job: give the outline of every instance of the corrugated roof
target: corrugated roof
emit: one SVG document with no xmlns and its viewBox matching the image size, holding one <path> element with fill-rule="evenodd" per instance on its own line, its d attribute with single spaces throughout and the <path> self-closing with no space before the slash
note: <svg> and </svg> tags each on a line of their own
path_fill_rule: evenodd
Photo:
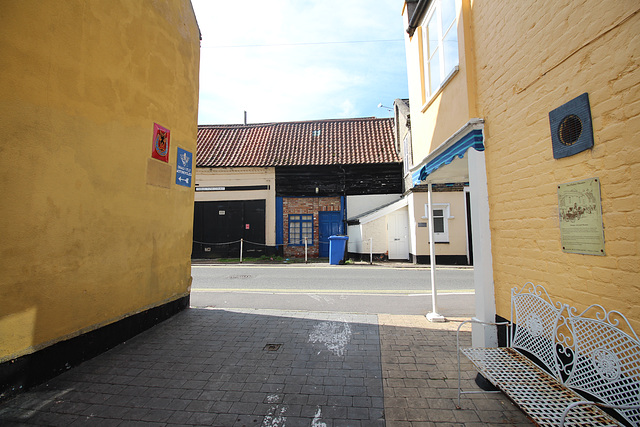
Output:
<svg viewBox="0 0 640 427">
<path fill-rule="evenodd" d="M 393 118 L 366 118 L 341 119 L 295 122 L 236 125 L 198 125 L 196 167 L 262 167 L 285 166 L 349 164 L 394 163 L 402 161 L 395 149 L 393 130 Z"/>
</svg>

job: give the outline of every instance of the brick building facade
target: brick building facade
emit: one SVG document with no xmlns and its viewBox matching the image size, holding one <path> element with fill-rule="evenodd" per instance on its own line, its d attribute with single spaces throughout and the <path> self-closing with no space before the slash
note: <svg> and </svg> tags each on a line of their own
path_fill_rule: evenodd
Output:
<svg viewBox="0 0 640 427">
<path fill-rule="evenodd" d="M 236 125 L 199 125 L 198 130 L 196 169 L 196 200 L 194 228 L 194 257 L 217 257 L 221 251 L 215 251 L 224 244 L 229 244 L 228 253 L 237 253 L 240 247 L 231 246 L 242 239 L 248 243 L 243 251 L 252 250 L 251 256 L 277 254 L 287 257 L 305 257 L 304 238 L 309 240 L 307 257 L 329 257 L 329 236 L 346 232 L 346 200 L 352 196 L 402 194 L 402 165 L 394 140 L 394 121 L 390 118 L 370 118 L 339 119 Z M 220 225 L 223 216 L 225 223 Z"/>
<path fill-rule="evenodd" d="M 307 255 L 310 259 L 319 257 L 320 250 L 319 221 L 319 212 L 341 212 L 341 201 L 340 197 L 304 197 L 300 198 L 286 197 L 283 200 L 283 230 L 284 234 L 283 251 L 285 257 L 294 257 L 303 258 L 305 255 L 305 245 L 295 244 L 290 243 L 289 228 L 289 219 L 290 215 L 305 214 L 313 215 L 313 238 L 307 247 Z"/>
</svg>

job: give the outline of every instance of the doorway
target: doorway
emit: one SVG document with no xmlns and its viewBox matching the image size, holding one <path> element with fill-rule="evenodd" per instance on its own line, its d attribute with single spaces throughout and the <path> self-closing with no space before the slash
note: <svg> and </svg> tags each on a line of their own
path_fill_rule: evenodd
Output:
<svg viewBox="0 0 640 427">
<path fill-rule="evenodd" d="M 265 200 L 249 200 L 247 201 L 214 201 L 196 202 L 194 209 L 194 226 L 192 258 L 206 258 L 239 257 L 240 239 L 244 239 L 243 252 L 246 256 L 253 256 L 265 254 Z"/>
<path fill-rule="evenodd" d="M 388 255 L 389 259 L 398 260 L 409 260 L 408 222 L 408 213 L 407 209 L 401 209 L 387 216 L 387 228 L 388 250 Z"/>
<path fill-rule="evenodd" d="M 343 234 L 342 212 L 338 211 L 322 211 L 318 213 L 319 225 L 319 258 L 329 258 L 329 237 L 333 235 L 339 235 Z"/>
</svg>

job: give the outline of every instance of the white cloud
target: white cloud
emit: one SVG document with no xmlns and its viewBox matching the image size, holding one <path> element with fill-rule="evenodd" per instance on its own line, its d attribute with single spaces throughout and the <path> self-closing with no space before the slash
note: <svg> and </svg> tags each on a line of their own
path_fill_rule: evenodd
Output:
<svg viewBox="0 0 640 427">
<path fill-rule="evenodd" d="M 378 115 L 389 116 L 376 108 L 378 103 L 391 104 L 396 97 L 407 97 L 406 68 L 403 43 L 318 44 L 287 46 L 272 46 L 279 44 L 334 42 L 361 40 L 401 40 L 403 36 L 400 2 L 393 0 L 325 0 L 311 1 L 289 0 L 229 2 L 192 0 L 203 37 L 201 54 L 199 123 L 241 123 L 245 109 L 251 122 L 285 121 Z M 272 45 L 267 47 L 222 47 L 220 46 Z"/>
</svg>

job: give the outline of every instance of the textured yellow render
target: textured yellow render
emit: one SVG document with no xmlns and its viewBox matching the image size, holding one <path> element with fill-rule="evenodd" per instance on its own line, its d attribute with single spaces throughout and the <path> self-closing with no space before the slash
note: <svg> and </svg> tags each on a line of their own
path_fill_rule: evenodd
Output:
<svg viewBox="0 0 640 427">
<path fill-rule="evenodd" d="M 487 0 L 474 0 L 472 5 L 477 81 L 478 115 L 485 119 L 485 139 L 496 302 L 497 314 L 510 318 L 509 289 L 531 281 L 545 286 L 552 299 L 567 302 L 581 310 L 596 302 L 609 310 L 619 310 L 629 318 L 636 331 L 640 331 L 640 6 L 635 0 L 566 2 L 548 1 L 526 2 L 499 2 Z M 557 185 L 595 177 L 600 178 L 606 257 L 564 253 L 560 243 Z M 589 95 L 593 122 L 594 148 L 556 161 L 553 156 L 548 112 L 585 92 Z"/>
<path fill-rule="evenodd" d="M 194 191 L 175 184 L 177 146 L 195 154 L 196 147 L 199 57 L 199 29 L 189 0 L 162 1 L 140 0 L 85 1 L 81 0 L 3 0 L 0 5 L 0 43 L 3 55 L 0 71 L 0 181 L 2 188 L 0 238 L 0 363 L 190 294 L 190 268 Z M 154 122 L 170 130 L 169 164 L 171 181 L 159 184 L 147 172 L 161 161 L 151 159 Z"/>
</svg>

